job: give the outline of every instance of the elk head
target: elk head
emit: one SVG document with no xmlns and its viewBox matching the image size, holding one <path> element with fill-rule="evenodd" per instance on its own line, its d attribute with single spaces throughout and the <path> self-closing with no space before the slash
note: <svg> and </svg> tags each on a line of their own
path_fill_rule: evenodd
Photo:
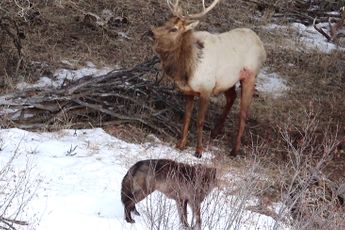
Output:
<svg viewBox="0 0 345 230">
<path fill-rule="evenodd" d="M 152 31 L 154 39 L 154 44 L 153 49 L 158 53 L 161 51 L 173 51 L 180 47 L 183 40 L 184 36 L 188 33 L 198 25 L 199 21 L 192 21 L 188 20 L 175 16 L 171 17 L 164 25 L 156 28 L 153 28 Z"/>
<path fill-rule="evenodd" d="M 206 8 L 204 0 L 203 1 L 203 12 L 195 14 L 191 14 L 185 15 L 182 14 L 182 10 L 179 6 L 179 0 L 176 0 L 174 4 L 169 0 L 166 1 L 173 15 L 163 26 L 157 27 L 151 30 L 155 41 L 154 44 L 154 50 L 159 53 L 159 51 L 172 51 L 181 46 L 181 42 L 183 41 L 183 37 L 189 33 L 197 26 L 199 22 L 197 19 L 207 14 L 211 9 L 215 7 L 219 0 L 215 0 L 211 5 Z"/>
<path fill-rule="evenodd" d="M 170 0 L 166 1 L 173 15 L 164 25 L 152 29 L 151 34 L 154 39 L 153 50 L 159 55 L 164 72 L 168 76 L 174 80 L 181 92 L 188 94 L 198 95 L 198 93 L 193 92 L 187 85 L 188 78 L 192 75 L 193 70 L 196 61 L 195 57 L 201 54 L 201 49 L 203 48 L 203 44 L 197 41 L 193 36 L 193 29 L 198 25 L 199 21 L 196 19 L 201 17 L 214 7 L 219 0 L 216 0 L 206 9 L 203 3 L 204 10 L 202 13 L 185 15 L 182 14 L 182 9 L 178 6 L 179 2 L 178 0 L 173 4 Z M 197 51 L 193 48 L 197 46 Z"/>
</svg>

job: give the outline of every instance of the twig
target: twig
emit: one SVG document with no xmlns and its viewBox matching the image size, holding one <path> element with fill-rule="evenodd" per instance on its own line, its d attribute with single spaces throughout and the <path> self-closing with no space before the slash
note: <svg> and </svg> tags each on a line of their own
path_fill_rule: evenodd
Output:
<svg viewBox="0 0 345 230">
<path fill-rule="evenodd" d="M 0 223 L 4 223 L 8 228 L 0 226 L 0 229 L 9 229 L 16 230 L 16 229 L 13 225 L 13 224 L 25 226 L 29 224 L 25 221 L 23 221 L 12 219 L 7 218 L 0 216 Z"/>
</svg>

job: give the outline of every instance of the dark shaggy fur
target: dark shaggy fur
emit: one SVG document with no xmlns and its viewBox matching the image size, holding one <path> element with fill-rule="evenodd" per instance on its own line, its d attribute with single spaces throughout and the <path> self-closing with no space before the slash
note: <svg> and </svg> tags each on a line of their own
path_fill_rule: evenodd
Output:
<svg viewBox="0 0 345 230">
<path fill-rule="evenodd" d="M 139 202 L 156 190 L 162 192 L 168 197 L 176 201 L 181 222 L 186 227 L 188 227 L 187 218 L 187 203 L 189 203 L 193 211 L 196 222 L 196 228 L 200 229 L 201 224 L 200 213 L 200 207 L 201 203 L 208 194 L 216 185 L 216 169 L 203 166 L 199 164 L 194 166 L 189 165 L 165 159 L 153 159 L 140 161 L 135 164 L 129 169 L 122 182 L 121 199 L 124 205 L 125 218 L 127 222 L 133 223 L 135 222 L 130 215 L 132 211 L 139 215 L 139 214 L 134 205 Z"/>
</svg>

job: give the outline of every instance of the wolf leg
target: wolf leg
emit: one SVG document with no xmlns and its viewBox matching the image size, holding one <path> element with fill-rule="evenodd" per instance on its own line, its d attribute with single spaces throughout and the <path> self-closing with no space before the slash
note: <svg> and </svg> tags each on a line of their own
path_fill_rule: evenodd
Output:
<svg viewBox="0 0 345 230">
<path fill-rule="evenodd" d="M 189 226 L 187 220 L 187 200 L 176 200 L 176 203 L 177 207 L 180 220 L 184 228 L 189 229 Z"/>
<path fill-rule="evenodd" d="M 195 230 L 201 230 L 201 224 L 200 207 L 200 203 L 196 202 L 193 202 L 191 205 L 193 213 L 194 218 L 196 223 L 193 228 Z"/>
<path fill-rule="evenodd" d="M 131 210 L 135 215 L 140 216 L 140 214 L 137 210 L 135 206 L 134 206 L 133 210 Z"/>
<path fill-rule="evenodd" d="M 135 223 L 135 220 L 131 217 L 131 213 L 132 211 L 135 215 L 139 215 L 140 217 L 140 213 L 137 210 L 135 206 L 135 204 L 139 202 L 145 198 L 145 197 L 151 193 L 152 192 L 147 192 L 146 189 L 142 189 L 133 192 L 133 198 L 127 201 L 127 202 L 124 209 L 125 211 L 125 220 L 130 223 Z"/>
<path fill-rule="evenodd" d="M 125 220 L 129 223 L 135 223 L 135 221 L 131 216 L 131 211 L 134 207 L 135 210 L 135 205 L 136 204 L 132 203 L 128 205 L 125 205 L 124 211 L 125 215 Z"/>
<path fill-rule="evenodd" d="M 153 192 L 151 191 L 147 191 L 147 189 L 143 188 L 140 190 L 134 191 L 133 195 L 134 197 L 134 204 L 131 208 L 130 211 L 134 213 L 136 215 L 140 216 L 140 214 L 137 210 L 135 206 L 135 204 L 139 202 L 145 198 L 150 194 Z"/>
</svg>

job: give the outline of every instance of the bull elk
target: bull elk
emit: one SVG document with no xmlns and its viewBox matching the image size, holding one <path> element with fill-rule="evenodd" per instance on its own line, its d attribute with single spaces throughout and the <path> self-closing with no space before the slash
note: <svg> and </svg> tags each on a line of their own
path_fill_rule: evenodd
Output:
<svg viewBox="0 0 345 230">
<path fill-rule="evenodd" d="M 241 97 L 239 119 L 239 127 L 235 145 L 230 154 L 235 155 L 239 152 L 246 119 L 253 94 L 256 77 L 266 58 L 266 53 L 262 42 L 255 32 L 247 28 L 239 28 L 218 34 L 212 34 L 206 31 L 196 31 L 192 30 L 200 23 L 197 19 L 207 14 L 211 9 L 215 7 L 219 0 L 215 0 L 206 8 L 203 0 L 203 12 L 195 14 L 183 15 L 178 0 L 173 3 L 169 0 L 167 2 L 173 16 L 162 26 L 151 29 L 154 40 L 153 49 L 160 59 L 163 71 L 168 76 L 173 79 L 180 91 L 185 95 L 186 101 L 186 106 L 183 121 L 182 136 L 176 147 L 183 150 L 186 146 L 189 127 L 193 108 L 194 98 L 195 96 L 199 97 L 199 108 L 197 122 L 197 144 L 195 154 L 196 157 L 201 157 L 203 149 L 202 143 L 203 129 L 204 122 L 210 97 L 224 92 L 226 99 L 226 104 L 223 112 L 215 127 L 211 133 L 211 137 L 216 137 L 224 127 L 224 123 L 236 97 L 235 84 L 239 81 L 241 85 Z"/>
</svg>

